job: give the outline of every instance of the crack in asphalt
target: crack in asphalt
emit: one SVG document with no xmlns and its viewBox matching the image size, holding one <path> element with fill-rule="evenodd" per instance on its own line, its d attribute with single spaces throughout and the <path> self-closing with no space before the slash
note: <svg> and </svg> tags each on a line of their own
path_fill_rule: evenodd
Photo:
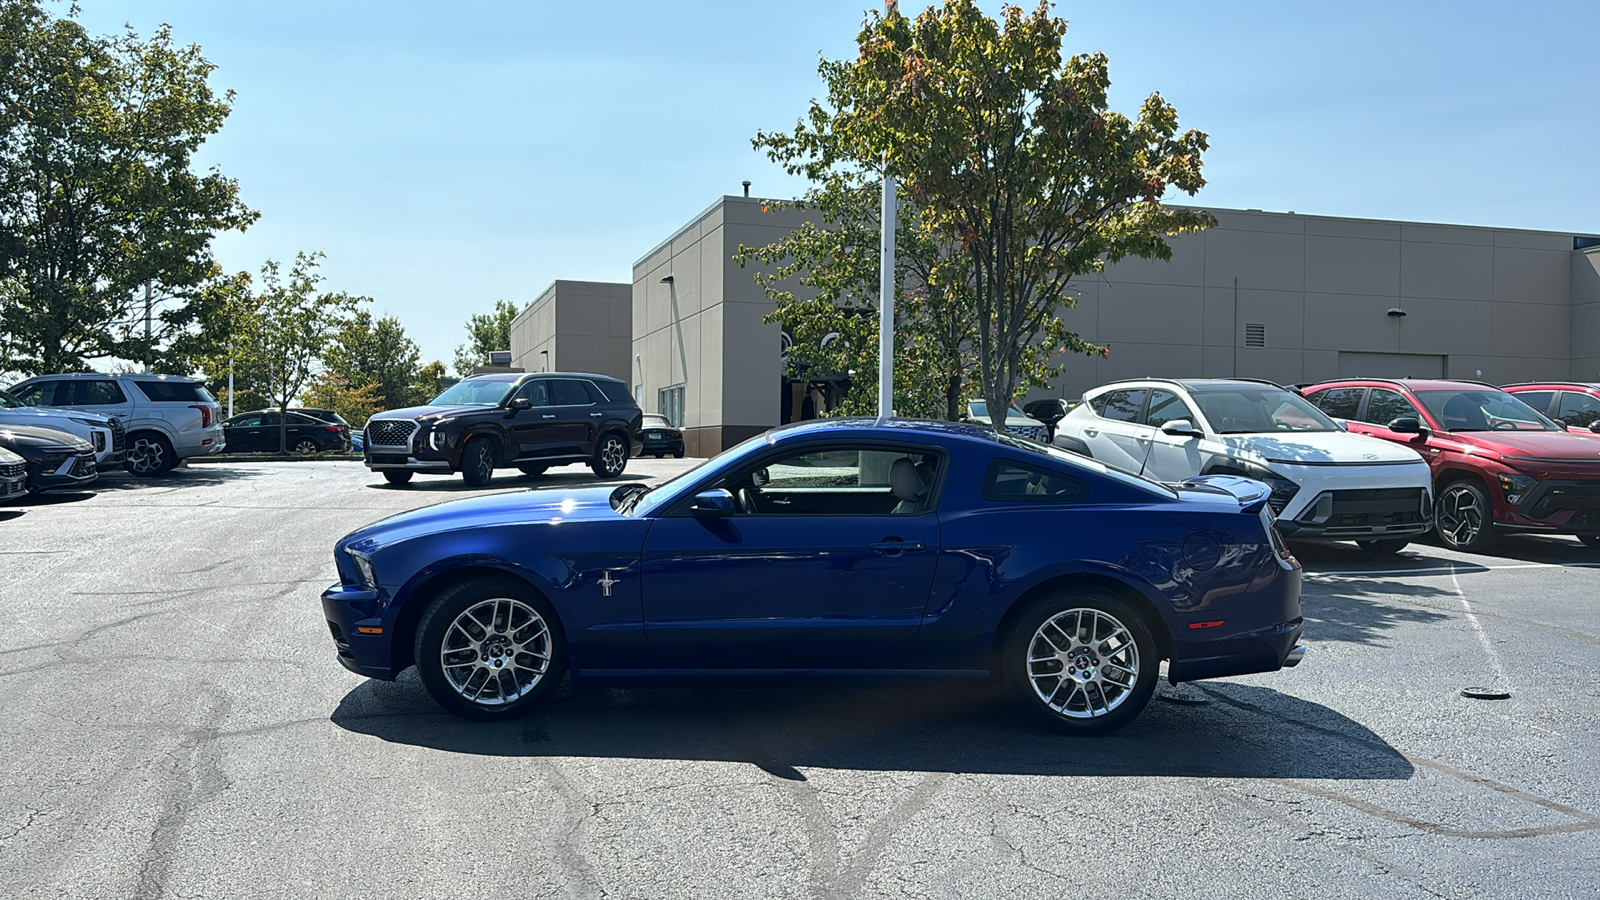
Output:
<svg viewBox="0 0 1600 900">
<path fill-rule="evenodd" d="M 166 788 L 159 813 L 139 860 L 134 896 L 142 900 L 155 900 L 165 895 L 172 854 L 192 812 L 198 807 L 222 794 L 232 785 L 222 772 L 215 742 L 220 733 L 217 728 L 226 716 L 230 705 L 226 697 L 213 687 L 205 691 L 210 700 L 203 726 L 183 729 L 178 746 L 167 754 L 170 764 L 163 779 Z"/>
<path fill-rule="evenodd" d="M 0 842 L 4 842 L 15 838 L 30 827 L 43 815 L 43 811 L 30 806 L 22 807 L 28 811 L 27 820 L 8 834 L 0 837 Z"/>
</svg>

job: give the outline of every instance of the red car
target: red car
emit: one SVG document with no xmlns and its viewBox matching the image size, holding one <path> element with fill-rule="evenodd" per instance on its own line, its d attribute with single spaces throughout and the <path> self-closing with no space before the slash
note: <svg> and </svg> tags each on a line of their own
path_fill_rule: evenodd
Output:
<svg viewBox="0 0 1600 900">
<path fill-rule="evenodd" d="M 1550 417 L 1567 425 L 1570 430 L 1585 429 L 1600 435 L 1600 384 L 1567 382 L 1534 382 L 1503 386 L 1503 390 L 1515 395 L 1529 405 Z"/>
<path fill-rule="evenodd" d="M 1349 430 L 1415 447 L 1428 461 L 1434 477 L 1435 527 L 1446 547 L 1469 551 L 1484 550 L 1505 532 L 1573 534 L 1591 547 L 1600 547 L 1600 443 L 1591 436 L 1574 434 L 1509 393 L 1484 383 L 1446 380 L 1349 379 L 1304 386 L 1300 392 L 1330 416 L 1348 421 Z"/>
</svg>

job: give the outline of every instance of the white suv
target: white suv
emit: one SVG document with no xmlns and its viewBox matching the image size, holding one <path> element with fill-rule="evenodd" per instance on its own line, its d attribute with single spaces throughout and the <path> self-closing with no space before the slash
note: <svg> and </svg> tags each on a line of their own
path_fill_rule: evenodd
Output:
<svg viewBox="0 0 1600 900">
<path fill-rule="evenodd" d="M 221 407 L 198 379 L 168 375 L 83 373 L 43 375 L 25 380 L 12 387 L 9 391 L 29 406 L 81 410 L 115 418 L 126 431 L 126 468 L 135 475 L 145 477 L 163 474 L 187 458 L 220 452 L 224 447 Z"/>
<path fill-rule="evenodd" d="M 1303 398 L 1273 383 L 1240 379 L 1141 379 L 1112 383 L 1088 392 L 1083 402 L 1058 423 L 1055 445 L 1156 480 L 1174 482 L 1198 475 L 1239 474 L 1267 483 L 1272 489 L 1270 501 L 1281 533 L 1295 539 L 1353 540 L 1370 552 L 1394 553 L 1431 528 L 1431 479 L 1428 464 L 1413 449 L 1387 441 L 1350 433 Z"/>
</svg>

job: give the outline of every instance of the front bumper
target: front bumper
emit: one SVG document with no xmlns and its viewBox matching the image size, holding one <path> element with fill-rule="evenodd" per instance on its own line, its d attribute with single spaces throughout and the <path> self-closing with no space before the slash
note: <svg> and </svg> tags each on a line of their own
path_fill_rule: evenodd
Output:
<svg viewBox="0 0 1600 900">
<path fill-rule="evenodd" d="M 1497 520 L 1496 526 L 1515 530 L 1559 534 L 1600 534 L 1600 479 L 1544 479 L 1529 490 L 1510 511 L 1510 515 Z"/>
<path fill-rule="evenodd" d="M 54 460 L 29 463 L 28 487 L 35 492 L 81 488 L 97 480 L 99 476 L 93 452 L 86 452 L 81 455 L 69 457 L 61 461 Z"/>
<path fill-rule="evenodd" d="M 377 591 L 334 584 L 324 591 L 321 598 L 325 617 L 335 644 L 338 661 L 347 670 L 366 677 L 392 681 L 398 673 L 392 668 L 390 626 L 385 620 L 384 611 Z"/>
<path fill-rule="evenodd" d="M 377 454 L 365 453 L 364 464 L 371 470 L 411 470 L 450 473 L 454 468 L 448 459 L 420 459 L 416 456 L 392 454 Z"/>
<path fill-rule="evenodd" d="M 0 502 L 16 498 L 27 494 L 27 478 L 25 474 L 17 476 L 11 476 L 0 478 Z"/>
</svg>

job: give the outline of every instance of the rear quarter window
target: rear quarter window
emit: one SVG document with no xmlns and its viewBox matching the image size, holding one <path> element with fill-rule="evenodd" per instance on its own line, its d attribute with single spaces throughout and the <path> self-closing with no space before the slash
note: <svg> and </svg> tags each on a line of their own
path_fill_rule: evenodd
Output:
<svg viewBox="0 0 1600 900">
<path fill-rule="evenodd" d="M 1082 501 L 1089 497 L 1089 484 L 1084 480 L 1021 462 L 1005 459 L 994 459 L 988 468 L 982 490 L 983 499 L 992 502 L 1041 502 L 1052 503 Z"/>
<path fill-rule="evenodd" d="M 189 403 L 212 402 L 212 398 L 202 385 L 195 382 L 183 381 L 137 381 L 132 382 L 144 396 L 153 402 L 174 402 Z"/>
<path fill-rule="evenodd" d="M 599 389 L 607 402 L 619 404 L 633 404 L 633 399 L 626 386 L 621 382 L 602 380 L 597 379 L 591 383 Z"/>
</svg>

